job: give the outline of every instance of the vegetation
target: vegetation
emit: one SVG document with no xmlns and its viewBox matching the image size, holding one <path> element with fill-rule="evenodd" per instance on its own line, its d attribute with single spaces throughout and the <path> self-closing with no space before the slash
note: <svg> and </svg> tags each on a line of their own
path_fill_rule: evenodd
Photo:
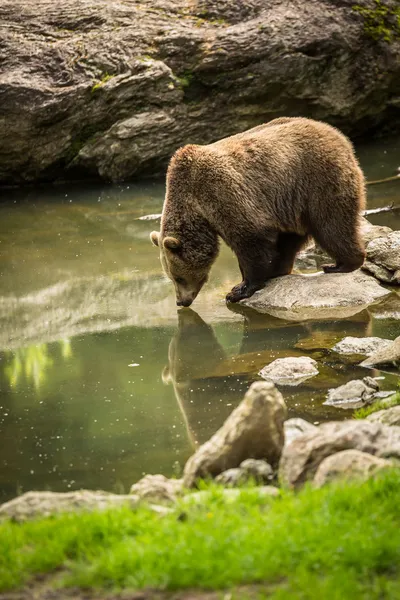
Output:
<svg viewBox="0 0 400 600">
<path fill-rule="evenodd" d="M 92 92 L 94 92 L 100 88 L 111 79 L 116 76 L 111 74 L 106 73 L 102 76 L 101 80 L 94 84 L 92 88 Z"/>
<path fill-rule="evenodd" d="M 357 419 L 364 419 L 369 415 L 384 409 L 390 408 L 394 406 L 400 405 L 400 391 L 393 396 L 388 399 L 384 399 L 373 404 L 369 406 L 360 408 L 356 410 L 353 416 Z"/>
<path fill-rule="evenodd" d="M 383 0 L 374 0 L 375 6 L 373 9 L 358 5 L 353 5 L 353 10 L 363 16 L 364 20 L 364 29 L 367 35 L 376 41 L 383 40 L 387 42 L 392 42 L 397 39 L 400 39 L 400 6 L 398 2 L 386 2 Z"/>
<path fill-rule="evenodd" d="M 144 506 L 133 512 L 127 508 L 92 514 L 68 514 L 21 524 L 9 521 L 0 525 L 0 591 L 21 586 L 38 574 L 51 573 L 63 569 L 57 577 L 57 585 L 91 587 L 103 590 L 129 588 L 133 589 L 154 588 L 169 590 L 191 588 L 231 589 L 240 584 L 262 583 L 268 590 L 268 597 L 277 600 L 294 599 L 394 599 L 400 597 L 400 512 L 398 508 L 400 493 L 400 477 L 397 471 L 389 471 L 364 483 L 359 482 L 335 484 L 318 490 L 307 487 L 297 494 L 285 490 L 280 499 L 262 498 L 253 487 L 244 488 L 237 497 L 228 499 L 217 487 L 211 485 L 209 501 L 202 503 L 182 502 L 170 513 L 160 516 Z"/>
</svg>

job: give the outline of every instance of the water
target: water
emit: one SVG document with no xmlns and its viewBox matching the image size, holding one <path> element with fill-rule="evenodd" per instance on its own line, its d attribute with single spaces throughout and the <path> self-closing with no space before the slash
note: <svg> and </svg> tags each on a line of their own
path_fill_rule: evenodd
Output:
<svg viewBox="0 0 400 600">
<path fill-rule="evenodd" d="M 297 388 L 281 388 L 291 416 L 301 416 L 313 422 L 350 416 L 341 409 L 324 406 L 327 389 L 368 373 L 349 361 L 340 361 L 326 350 L 345 335 L 395 337 L 400 335 L 400 322 L 385 316 L 380 309 L 372 309 L 340 321 L 289 322 L 250 312 L 232 312 L 225 306 L 224 295 L 240 279 L 236 261 L 228 249 L 223 248 L 207 285 L 190 310 L 177 311 L 172 285 L 162 276 L 157 250 L 149 243 L 149 231 L 159 228 L 158 220 L 139 220 L 141 216 L 160 213 L 165 186 L 162 182 L 117 186 L 59 186 L 20 191 L 3 191 L 0 213 L 0 434 L 2 441 L 0 459 L 0 501 L 32 488 L 60 491 L 83 488 L 99 488 L 123 492 L 145 473 L 179 474 L 196 445 L 206 440 L 220 426 L 241 398 L 261 367 L 281 356 L 310 355 L 320 362 L 321 374 Z M 392 175 L 400 163 L 400 138 L 372 143 L 359 148 L 359 155 L 368 177 L 374 179 Z M 400 204 L 400 182 L 369 187 L 369 208 Z M 370 221 L 400 229 L 400 211 L 373 215 Z M 382 389 L 394 389 L 398 381 L 394 375 L 386 375 Z"/>
</svg>

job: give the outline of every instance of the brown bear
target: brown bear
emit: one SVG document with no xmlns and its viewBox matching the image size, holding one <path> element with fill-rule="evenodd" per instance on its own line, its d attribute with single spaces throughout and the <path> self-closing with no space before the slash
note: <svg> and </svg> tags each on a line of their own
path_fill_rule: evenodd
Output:
<svg viewBox="0 0 400 600">
<path fill-rule="evenodd" d="M 268 123 L 208 145 L 187 145 L 177 150 L 170 162 L 167 174 L 167 185 L 160 232 L 151 232 L 151 241 L 160 248 L 161 261 L 166 274 L 174 282 L 178 306 L 190 306 L 206 281 L 211 267 L 217 256 L 220 236 L 236 254 L 243 280 L 231 290 L 225 299 L 235 302 L 250 296 L 264 285 L 269 278 L 290 274 L 296 255 L 311 236 L 335 260 L 335 264 L 323 266 L 325 272 L 350 272 L 360 267 L 364 260 L 364 248 L 359 233 L 360 212 L 365 208 L 365 182 L 351 143 L 341 132 L 327 124 L 305 118 L 278 118 Z"/>
</svg>

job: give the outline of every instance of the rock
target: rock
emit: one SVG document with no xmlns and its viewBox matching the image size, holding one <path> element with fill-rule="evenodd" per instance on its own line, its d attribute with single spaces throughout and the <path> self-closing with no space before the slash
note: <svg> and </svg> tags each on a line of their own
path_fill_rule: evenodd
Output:
<svg viewBox="0 0 400 600">
<path fill-rule="evenodd" d="M 215 496 L 213 491 L 204 490 L 188 494 L 181 499 L 184 504 L 206 506 Z M 281 492 L 277 487 L 270 485 L 265 486 L 261 486 L 254 488 L 254 493 L 263 498 L 270 497 L 274 498 L 279 496 Z M 243 492 L 241 489 L 237 489 L 227 488 L 222 491 L 224 499 L 227 503 L 233 503 L 240 499 Z"/>
<path fill-rule="evenodd" d="M 327 399 L 323 404 L 326 405 L 338 406 L 342 408 L 346 408 L 355 409 L 371 402 L 374 398 L 379 390 L 379 385 L 375 380 L 369 377 L 367 377 L 362 380 L 354 380 L 350 381 L 345 384 L 334 389 L 329 389 Z"/>
<path fill-rule="evenodd" d="M 388 455 L 392 448 L 400 447 L 400 427 L 390 427 L 377 423 L 372 423 L 365 420 L 353 420 L 355 421 L 331 422 L 320 425 L 315 432 L 306 434 L 296 439 L 290 444 L 284 447 L 279 468 L 279 478 L 283 484 L 293 488 L 298 488 L 307 481 L 312 480 L 320 464 L 325 458 L 343 450 L 354 449 L 381 457 Z"/>
<path fill-rule="evenodd" d="M 130 493 L 135 495 L 140 498 L 149 500 L 158 501 L 164 500 L 169 501 L 175 501 L 178 496 L 183 492 L 183 479 L 169 479 L 162 475 L 147 475 L 145 476 L 131 487 Z"/>
<path fill-rule="evenodd" d="M 295 386 L 318 374 L 317 362 L 313 359 L 309 357 L 289 357 L 277 359 L 262 369 L 258 374 L 265 379 L 271 381 L 276 384 Z"/>
<path fill-rule="evenodd" d="M 257 292 L 249 298 L 241 301 L 242 304 L 263 313 L 288 320 L 343 318 L 356 314 L 370 305 L 388 296 L 390 292 L 382 287 L 371 277 L 360 271 L 350 273 L 303 275 L 288 275 L 270 280 L 263 289 Z"/>
<path fill-rule="evenodd" d="M 72 492 L 60 493 L 45 491 L 38 492 L 34 491 L 28 492 L 0 506 L 0 519 L 6 518 L 10 518 L 16 521 L 24 521 L 32 518 L 48 516 L 66 512 L 75 512 L 84 510 L 89 511 L 103 510 L 126 505 L 133 508 L 137 506 L 139 501 L 138 497 L 134 495 L 120 495 L 99 491 L 80 490 Z"/>
<path fill-rule="evenodd" d="M 389 346 L 392 342 L 391 340 L 379 338 L 380 337 L 372 337 L 358 338 L 349 336 L 344 338 L 333 347 L 332 350 L 340 354 L 357 354 L 369 356 L 376 352 Z"/>
<path fill-rule="evenodd" d="M 400 405 L 395 406 L 378 411 L 366 417 L 366 420 L 373 422 L 378 422 L 388 426 L 400 426 Z"/>
<path fill-rule="evenodd" d="M 371 241 L 366 248 L 366 252 L 367 258 L 363 268 L 371 273 L 377 278 L 385 283 L 400 284 L 400 231 L 394 231 L 385 237 L 380 237 Z"/>
<path fill-rule="evenodd" d="M 370 356 L 360 364 L 365 367 L 377 368 L 386 367 L 396 367 L 400 365 L 400 335 L 387 347 L 378 351 Z"/>
<path fill-rule="evenodd" d="M 249 475 L 243 470 L 239 468 L 231 468 L 219 474 L 215 479 L 216 482 L 227 486 L 238 486 L 243 484 L 250 479 Z"/>
<path fill-rule="evenodd" d="M 282 396 L 271 382 L 255 382 L 250 387 L 241 403 L 231 414 L 222 426 L 210 440 L 201 446 L 198 450 L 187 462 L 184 469 L 184 487 L 193 487 L 199 478 L 214 477 L 225 470 L 237 467 L 247 458 L 264 459 L 273 466 L 277 465 L 283 447 L 284 439 L 283 425 L 286 415 L 286 406 Z"/>
<path fill-rule="evenodd" d="M 312 4 L 296 0 L 264 2 L 260 0 L 249 2 L 170 0 L 143 0 L 139 2 L 108 2 L 67 0 L 48 2 L 29 0 L 4 0 L 1 4 L 2 32 L 1 116 L 0 157 L 0 182 L 10 184 L 71 177 L 78 178 L 98 176 L 116 181 L 139 175 L 158 175 L 175 149 L 185 143 L 207 143 L 284 114 L 310 115 L 321 120 L 327 120 L 353 135 L 381 128 L 386 122 L 392 131 L 396 126 L 397 86 L 400 73 L 400 46 L 396 38 L 389 43 L 373 39 L 366 30 L 366 17 L 355 11 L 349 0 L 314 0 Z M 374 11 L 374 0 L 363 0 L 363 8 Z"/>
<path fill-rule="evenodd" d="M 378 471 L 393 467 L 393 463 L 389 461 L 358 450 L 343 450 L 324 459 L 320 464 L 318 468 L 313 481 L 313 485 L 318 488 L 334 480 L 343 479 L 347 480 L 355 478 L 365 480 L 372 476 Z"/>
<path fill-rule="evenodd" d="M 316 426 L 300 418 L 292 418 L 285 421 L 284 426 L 285 442 L 285 446 L 291 443 L 292 441 L 305 434 L 314 432 L 318 430 Z"/>
<path fill-rule="evenodd" d="M 263 460 L 247 459 L 240 464 L 240 468 L 247 473 L 259 483 L 263 482 L 266 483 L 273 479 L 274 475 L 273 469 L 270 464 Z"/>
<path fill-rule="evenodd" d="M 366 246 L 373 240 L 377 238 L 384 237 L 393 231 L 390 227 L 378 225 L 374 225 L 369 222 L 366 218 L 362 217 L 361 220 L 360 232 Z"/>
</svg>

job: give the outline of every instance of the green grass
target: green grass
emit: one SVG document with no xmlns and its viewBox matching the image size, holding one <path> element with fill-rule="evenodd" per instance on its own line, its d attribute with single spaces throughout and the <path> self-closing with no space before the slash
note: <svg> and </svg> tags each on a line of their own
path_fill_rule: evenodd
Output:
<svg viewBox="0 0 400 600">
<path fill-rule="evenodd" d="M 279 600 L 296 598 L 305 599 L 344 600 L 400 598 L 400 471 L 389 471 L 365 483 L 341 483 L 317 490 L 306 488 L 297 494 L 285 491 L 280 499 L 261 499 L 254 488 L 243 489 L 238 500 L 227 502 L 219 489 L 213 488 L 208 506 L 180 505 L 170 514 L 162 516 L 155 514 L 144 506 L 133 512 L 127 508 L 92 514 L 69 514 L 22 524 L 7 522 L 0 525 L 0 591 L 22 586 L 36 574 L 50 573 L 61 567 L 64 571 L 62 585 L 101 589 L 154 588 L 171 590 L 189 588 L 231 589 L 238 585 L 261 582 L 269 586 L 268 598 Z"/>
<path fill-rule="evenodd" d="M 353 417 L 356 419 L 364 419 L 371 414 L 372 414 L 381 410 L 390 408 L 394 406 L 400 405 L 400 392 L 399 392 L 387 399 L 383 399 L 369 406 L 360 408 L 355 411 Z"/>
</svg>

